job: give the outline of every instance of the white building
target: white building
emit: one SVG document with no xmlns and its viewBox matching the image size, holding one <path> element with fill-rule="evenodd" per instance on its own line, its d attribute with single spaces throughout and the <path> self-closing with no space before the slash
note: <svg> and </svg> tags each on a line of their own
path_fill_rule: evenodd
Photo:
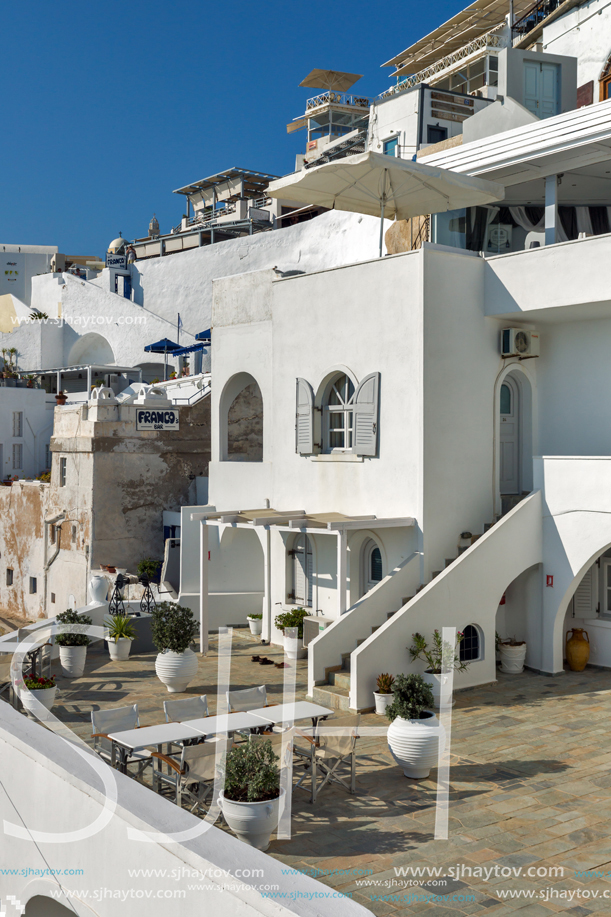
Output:
<svg viewBox="0 0 611 917">
<path fill-rule="evenodd" d="M 53 411 L 56 400 L 41 389 L 27 388 L 24 382 L 22 387 L 0 387 L 0 479 L 19 477 L 33 478 L 51 467 L 51 457 L 49 446 L 53 428 Z"/>
</svg>

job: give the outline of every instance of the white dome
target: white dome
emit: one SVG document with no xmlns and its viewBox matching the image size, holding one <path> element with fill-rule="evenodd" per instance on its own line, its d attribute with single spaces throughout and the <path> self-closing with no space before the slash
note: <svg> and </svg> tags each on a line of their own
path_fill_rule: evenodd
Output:
<svg viewBox="0 0 611 917">
<path fill-rule="evenodd" d="M 117 254 L 126 243 L 125 239 L 121 237 L 118 237 L 111 242 L 108 248 L 108 254 Z"/>
</svg>

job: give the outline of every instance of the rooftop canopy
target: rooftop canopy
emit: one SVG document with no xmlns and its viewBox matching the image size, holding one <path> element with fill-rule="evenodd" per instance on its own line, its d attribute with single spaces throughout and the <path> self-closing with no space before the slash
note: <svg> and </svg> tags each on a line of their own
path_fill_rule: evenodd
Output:
<svg viewBox="0 0 611 917">
<path fill-rule="evenodd" d="M 214 524 L 227 524 L 247 526 L 280 526 L 286 528 L 300 530 L 320 530 L 335 531 L 347 528 L 355 529 L 389 527 L 412 527 L 415 523 L 414 517 L 400 517 L 378 518 L 374 515 L 360 516 L 350 516 L 337 512 L 319 513 L 311 514 L 302 510 L 290 511 L 281 511 L 269 508 L 220 511 L 211 510 L 191 514 L 191 520 Z"/>
<path fill-rule="evenodd" d="M 429 66 L 473 40 L 503 24 L 510 8 L 510 0 L 477 0 L 433 31 L 410 46 L 398 55 L 381 66 L 395 66 L 396 70 L 393 76 L 412 74 Z M 533 5 L 532 0 L 513 0 L 514 21 Z"/>
<path fill-rule="evenodd" d="M 313 69 L 303 81 L 299 84 L 301 87 L 322 89 L 339 92 L 347 92 L 363 75 L 332 70 L 318 69 Z"/>
<path fill-rule="evenodd" d="M 157 353 L 172 354 L 181 349 L 181 345 L 166 338 L 164 338 L 157 342 L 144 347 L 144 352 Z"/>
<path fill-rule="evenodd" d="M 214 189 L 218 191 L 222 189 L 226 192 L 223 196 L 223 200 L 236 200 L 245 198 L 256 199 L 265 195 L 268 184 L 278 178 L 276 175 L 261 173 L 237 167 L 234 167 L 175 190 L 174 193 L 181 194 L 188 196 L 199 193 L 206 194 Z M 232 185 L 234 189 L 232 194 Z"/>
</svg>

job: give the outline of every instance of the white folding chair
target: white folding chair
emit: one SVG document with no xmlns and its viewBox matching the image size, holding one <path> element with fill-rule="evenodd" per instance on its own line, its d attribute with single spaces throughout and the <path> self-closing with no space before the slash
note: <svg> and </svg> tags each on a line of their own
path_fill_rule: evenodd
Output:
<svg viewBox="0 0 611 917">
<path fill-rule="evenodd" d="M 108 734 L 123 731 L 139 728 L 139 721 L 138 704 L 134 705 L 91 712 L 92 728 L 92 737 L 94 741 L 94 749 L 104 761 L 112 765 L 112 743 Z M 135 778 L 141 778 L 144 770 L 152 761 L 150 752 L 145 749 L 141 751 L 130 752 L 125 759 L 126 767 L 135 766 L 136 771 Z"/>
<path fill-rule="evenodd" d="M 169 785 L 174 791 L 176 804 L 181 807 L 184 798 L 190 806 L 190 811 L 193 812 L 203 806 L 207 797 L 213 790 L 216 773 L 217 754 L 225 755 L 233 743 L 231 739 L 219 738 L 214 742 L 183 746 L 180 759 L 153 752 L 150 757 L 166 764 L 168 768 L 167 774 L 160 771 L 157 778 L 160 784 Z"/>
<path fill-rule="evenodd" d="M 305 742 L 305 748 L 299 744 L 294 745 L 294 752 L 298 762 L 304 769 L 304 773 L 294 786 L 305 789 L 303 784 L 309 777 L 311 784 L 311 803 L 316 802 L 317 796 L 327 783 L 340 784 L 352 794 L 356 792 L 356 756 L 355 751 L 360 715 L 352 715 L 323 721 L 318 727 L 314 738 L 297 730 L 297 743 L 302 738 Z"/>
<path fill-rule="evenodd" d="M 261 686 L 234 691 L 226 691 L 226 698 L 230 712 L 243 712 L 267 706 L 267 694 L 265 684 Z"/>
<path fill-rule="evenodd" d="M 168 701 L 164 701 L 163 706 L 166 719 L 166 722 L 183 722 L 193 719 L 197 719 L 208 716 L 208 712 L 207 695 L 200 696 Z"/>
</svg>

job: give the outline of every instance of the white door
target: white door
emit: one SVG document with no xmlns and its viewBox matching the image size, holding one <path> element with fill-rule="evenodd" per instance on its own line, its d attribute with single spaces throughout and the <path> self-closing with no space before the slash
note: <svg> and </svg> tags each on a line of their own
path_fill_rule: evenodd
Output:
<svg viewBox="0 0 611 917">
<path fill-rule="evenodd" d="M 500 396 L 500 494 L 516 494 L 520 492 L 519 469 L 519 392 L 517 384 L 508 376 L 501 385 Z"/>
<path fill-rule="evenodd" d="M 542 119 L 553 116 L 559 113 L 559 75 L 558 65 L 531 61 L 524 61 L 524 106 L 535 115 Z"/>
<path fill-rule="evenodd" d="M 312 607 L 312 596 L 313 566 L 312 547 L 308 535 L 301 535 L 296 538 L 293 550 L 293 582 L 294 602 L 303 607 Z"/>
</svg>

